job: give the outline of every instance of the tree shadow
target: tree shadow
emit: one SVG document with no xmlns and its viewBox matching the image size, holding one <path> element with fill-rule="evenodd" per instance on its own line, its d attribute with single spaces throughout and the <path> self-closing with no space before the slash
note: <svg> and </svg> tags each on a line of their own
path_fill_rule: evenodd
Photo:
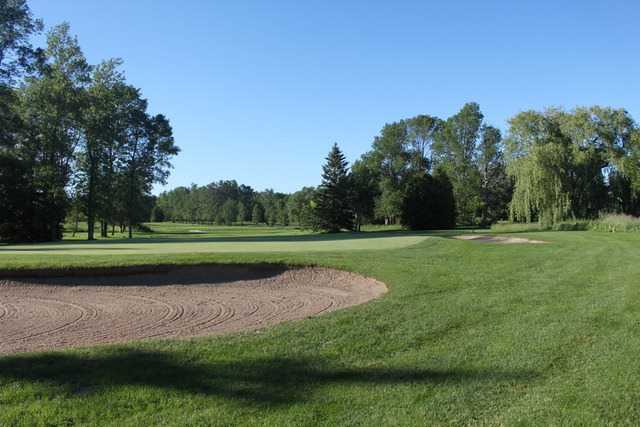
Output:
<svg viewBox="0 0 640 427">
<path fill-rule="evenodd" d="M 407 231 L 390 230 L 386 231 L 365 232 L 359 233 L 352 232 L 317 234 L 309 234 L 298 236 L 222 236 L 182 238 L 178 237 L 154 237 L 130 239 L 102 240 L 85 241 L 70 240 L 40 244 L 36 246 L 25 245 L 13 246 L 0 246 L 0 252 L 29 252 L 84 251 L 88 249 L 95 250 L 131 250 L 136 248 L 120 246 L 113 248 L 108 246 L 135 243 L 159 244 L 170 243 L 293 243 L 316 242 L 335 242 L 366 239 L 382 239 L 390 237 L 408 237 L 417 236 L 448 237 L 461 234 L 460 230 L 441 230 Z"/>
<path fill-rule="evenodd" d="M 12 282 L 31 285 L 70 286 L 157 286 L 228 283 L 240 281 L 268 279 L 295 268 L 282 263 L 230 264 L 204 264 L 183 266 L 175 265 L 157 265 L 122 267 L 51 269 L 20 270 L 4 272 L 0 270 L 0 278 L 11 279 Z"/>
<path fill-rule="evenodd" d="M 180 354 L 152 351 L 117 350 L 106 355 L 91 356 L 59 353 L 51 354 L 13 356 L 0 358 L 0 381 L 26 381 L 62 387 L 68 397 L 99 393 L 104 390 L 122 386 L 143 386 L 176 392 L 220 397 L 252 405 L 287 405 L 306 401 L 314 390 L 331 384 L 349 384 L 366 386 L 404 384 L 460 384 L 484 382 L 499 383 L 505 382 L 525 384 L 535 379 L 537 374 L 530 371 L 514 372 L 494 370 L 478 370 L 464 369 L 442 370 L 410 367 L 354 368 L 345 367 L 320 358 L 268 358 L 231 361 L 195 362 L 189 357 L 180 358 Z"/>
<path fill-rule="evenodd" d="M 91 248 L 87 248 L 67 247 L 61 246 L 63 247 L 34 247 L 0 248 L 0 252 L 48 252 L 52 251 L 61 252 L 86 251 L 87 249 L 92 250 L 100 251 L 109 250 L 120 251 L 124 250 L 129 251 L 137 251 L 142 250 L 145 248 L 125 247 L 109 247 Z M 62 245 L 67 244 L 72 244 L 70 243 L 62 243 Z M 96 243 L 94 242 L 86 242 L 89 243 Z"/>
<path fill-rule="evenodd" d="M 127 239 L 84 241 L 73 240 L 40 244 L 36 249 L 25 245 L 0 247 L 0 252 L 5 251 L 10 252 L 19 251 L 76 250 L 86 250 L 81 246 L 88 245 L 102 248 L 106 246 L 117 244 L 144 243 L 224 243 L 232 242 L 243 243 L 251 243 L 264 242 L 268 243 L 287 242 L 327 242 L 366 239 L 382 239 L 392 237 L 431 235 L 437 235 L 438 232 L 430 231 L 388 231 L 364 232 L 357 233 L 353 232 L 296 235 L 260 236 L 213 236 L 209 237 L 195 236 L 189 238 L 175 237 L 150 237 Z M 76 247 L 64 248 L 64 245 L 72 245 Z M 129 248 L 116 248 L 125 249 L 129 250 Z"/>
</svg>

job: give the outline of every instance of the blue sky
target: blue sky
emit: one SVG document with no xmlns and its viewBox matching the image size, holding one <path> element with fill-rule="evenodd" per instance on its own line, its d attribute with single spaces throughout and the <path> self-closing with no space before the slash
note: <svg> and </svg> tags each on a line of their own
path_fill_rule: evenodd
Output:
<svg viewBox="0 0 640 427">
<path fill-rule="evenodd" d="M 269 188 L 287 192 L 318 183 L 322 163 L 333 142 L 338 142 L 351 162 L 369 149 L 372 139 L 385 123 L 423 113 L 447 118 L 468 101 L 479 102 L 488 122 L 504 129 L 508 118 L 523 109 L 599 104 L 625 108 L 640 121 L 640 3 L 632 1 L 332 1 L 82 0 L 30 0 L 31 7 L 48 27 L 67 20 L 92 64 L 109 57 L 122 57 L 129 82 L 143 89 L 152 111 L 169 116 L 181 150 L 167 188 L 231 178 L 260 190 Z"/>
</svg>

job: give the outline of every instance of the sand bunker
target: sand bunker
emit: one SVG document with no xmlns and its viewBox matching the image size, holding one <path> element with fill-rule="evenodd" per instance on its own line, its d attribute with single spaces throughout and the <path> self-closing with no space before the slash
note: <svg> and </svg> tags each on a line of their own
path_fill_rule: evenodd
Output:
<svg viewBox="0 0 640 427">
<path fill-rule="evenodd" d="M 290 320 L 301 319 L 363 303 L 380 296 L 386 292 L 386 285 L 377 281 L 354 274 L 321 268 L 288 269 L 274 266 L 251 267 L 243 266 L 202 266 L 175 268 L 167 272 L 116 276 L 41 278 L 25 278 L 0 280 L 0 354 L 54 349 L 155 338 L 177 338 L 203 336 L 256 329 Z"/>
<path fill-rule="evenodd" d="M 511 244 L 541 244 L 548 243 L 543 241 L 524 238 L 502 236 L 482 235 L 462 235 L 453 237 L 456 239 L 463 240 L 476 241 L 486 243 Z"/>
</svg>

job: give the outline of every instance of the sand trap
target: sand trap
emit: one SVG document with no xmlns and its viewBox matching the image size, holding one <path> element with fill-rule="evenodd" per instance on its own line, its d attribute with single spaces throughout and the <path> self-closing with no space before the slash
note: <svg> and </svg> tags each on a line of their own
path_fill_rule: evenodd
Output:
<svg viewBox="0 0 640 427">
<path fill-rule="evenodd" d="M 510 237 L 504 236 L 480 235 L 460 235 L 453 238 L 460 240 L 476 241 L 486 243 L 511 244 L 541 244 L 548 243 L 543 241 L 537 240 L 533 240 L 525 238 Z"/>
<path fill-rule="evenodd" d="M 110 276 L 44 278 L 23 278 L 0 280 L 0 354 L 46 350 L 156 338 L 180 338 L 212 335 L 230 332 L 253 330 L 291 320 L 301 319 L 363 303 L 381 296 L 387 289 L 383 283 L 354 274 L 321 268 L 287 269 L 276 266 L 249 267 L 245 266 L 201 266 L 195 267 L 174 268 L 167 272 Z"/>
</svg>

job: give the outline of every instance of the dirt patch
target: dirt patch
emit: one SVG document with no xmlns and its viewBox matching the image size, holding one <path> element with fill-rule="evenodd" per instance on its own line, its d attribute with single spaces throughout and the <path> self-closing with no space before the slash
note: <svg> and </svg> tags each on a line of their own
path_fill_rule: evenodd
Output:
<svg viewBox="0 0 640 427">
<path fill-rule="evenodd" d="M 548 242 L 537 240 L 533 240 L 525 238 L 503 236 L 481 235 L 460 235 L 453 238 L 460 240 L 475 241 L 485 243 L 510 244 L 543 244 Z"/>
<path fill-rule="evenodd" d="M 169 271 L 121 276 L 22 278 L 0 280 L 0 354 L 46 350 L 156 338 L 186 338 L 257 329 L 291 320 L 302 319 L 366 302 L 381 296 L 387 289 L 383 283 L 356 274 L 321 268 L 286 269 L 282 267 L 200 266 L 196 267 L 173 268 Z"/>
</svg>

